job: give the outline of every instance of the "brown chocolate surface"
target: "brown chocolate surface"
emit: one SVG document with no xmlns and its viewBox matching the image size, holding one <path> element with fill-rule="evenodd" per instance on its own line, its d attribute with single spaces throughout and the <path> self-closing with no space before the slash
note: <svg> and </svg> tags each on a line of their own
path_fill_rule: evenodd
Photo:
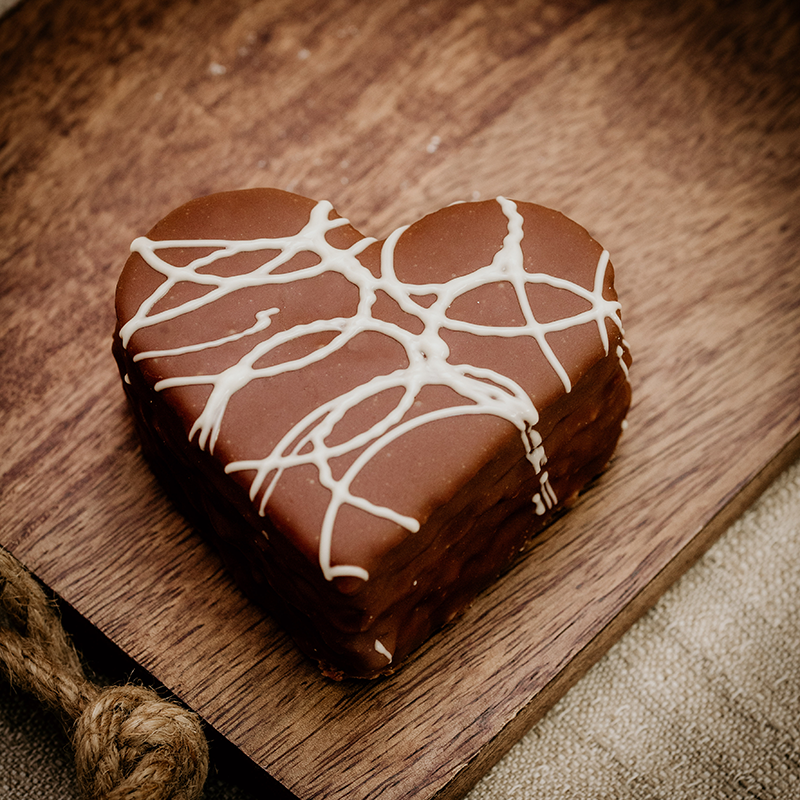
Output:
<svg viewBox="0 0 800 800">
<path fill-rule="evenodd" d="M 290 237 L 296 247 L 317 203 L 282 191 L 263 189 L 220 194 L 196 200 L 171 213 L 148 234 L 150 241 L 183 241 L 156 251 L 174 285 L 138 253 L 131 254 L 119 281 L 114 349 L 149 460 L 216 540 L 243 587 L 280 617 L 300 646 L 330 674 L 370 677 L 395 668 L 432 632 L 458 614 L 603 467 L 612 454 L 631 398 L 625 370 L 630 361 L 620 328 L 611 265 L 601 271 L 602 299 L 592 293 L 604 250 L 582 228 L 558 213 L 526 202 L 507 207 L 496 201 L 452 205 L 411 225 L 397 239 L 392 258 L 383 242 L 368 243 L 347 223 L 325 234 L 334 261 L 322 263 L 318 245 L 298 252 L 259 281 L 252 278 L 283 251 L 256 240 Z M 319 460 L 289 465 L 252 489 L 256 467 L 294 426 L 307 418 L 306 433 L 319 419 L 307 415 L 379 377 L 401 375 L 374 389 L 342 414 L 325 437 Z M 483 410 L 452 367 L 469 364 L 470 389 L 493 386 L 501 396 L 515 386 L 530 398 L 546 464 L 527 457 L 519 418 Z M 355 574 L 326 577 L 319 543 L 333 495 L 320 481 L 321 468 L 340 481 L 363 454 L 366 458 L 335 518 L 330 541 L 330 567 L 356 567 Z M 237 385 L 220 394 L 226 404 L 215 437 L 192 428 L 212 397 L 211 382 L 243 360 L 250 360 Z M 406 396 L 414 401 L 383 433 L 405 431 L 369 453 L 378 426 Z M 192 260 L 222 252 L 223 241 L 252 241 L 251 250 L 192 269 Z M 458 280 L 470 280 L 494 263 L 496 271 L 440 308 L 435 303 Z M 418 521 L 418 531 L 374 512 L 377 506 Z M 126 327 L 149 297 L 155 300 L 147 315 L 166 314 Z M 461 412 L 413 427 L 412 419 L 459 407 Z M 538 336 L 520 333 L 531 319 L 554 328 Z M 246 285 L 216 296 L 235 276 L 244 276 Z M 521 223 L 521 251 L 513 245 L 514 221 Z M 267 311 L 270 323 L 258 329 L 257 312 Z M 426 337 L 424 328 L 439 325 L 440 337 Z M 313 452 L 309 443 L 297 447 L 299 458 Z M 262 506 L 270 479 L 278 475 L 268 500 Z M 599 316 L 574 319 L 599 307 Z M 189 385 L 158 385 L 178 378 Z M 341 455 L 329 449 L 352 443 Z M 135 329 L 124 347 L 119 337 Z M 300 367 L 300 360 L 324 355 Z"/>
</svg>

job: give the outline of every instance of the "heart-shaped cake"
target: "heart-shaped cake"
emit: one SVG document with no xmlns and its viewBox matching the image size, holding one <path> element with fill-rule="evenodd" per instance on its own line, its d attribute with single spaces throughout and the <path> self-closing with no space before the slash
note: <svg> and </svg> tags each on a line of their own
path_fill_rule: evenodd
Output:
<svg viewBox="0 0 800 800">
<path fill-rule="evenodd" d="M 331 677 L 372 677 L 395 670 L 430 634 L 459 614 L 608 463 L 619 437 L 630 402 L 629 356 L 608 253 L 582 228 L 556 211 L 504 198 L 451 205 L 377 241 L 361 235 L 329 205 L 271 188 L 217 194 L 188 202 L 135 241 L 117 287 L 114 351 L 148 459 L 185 508 L 214 539 L 241 586 L 280 620 L 302 649 Z"/>
</svg>

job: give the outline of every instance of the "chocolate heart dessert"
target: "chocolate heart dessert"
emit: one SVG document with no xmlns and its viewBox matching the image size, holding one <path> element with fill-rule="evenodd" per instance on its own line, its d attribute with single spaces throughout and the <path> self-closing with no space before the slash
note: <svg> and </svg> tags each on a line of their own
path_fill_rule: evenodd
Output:
<svg viewBox="0 0 800 800">
<path fill-rule="evenodd" d="M 192 201 L 169 214 L 146 237 L 136 239 L 117 286 L 114 352 L 148 459 L 182 504 L 213 538 L 242 588 L 278 618 L 306 654 L 330 677 L 373 677 L 393 671 L 432 633 L 459 614 L 606 465 L 615 449 L 630 402 L 629 356 L 608 253 L 582 228 L 554 210 L 505 199 L 451 205 L 377 241 L 361 235 L 329 205 L 270 188 L 217 194 Z"/>
</svg>

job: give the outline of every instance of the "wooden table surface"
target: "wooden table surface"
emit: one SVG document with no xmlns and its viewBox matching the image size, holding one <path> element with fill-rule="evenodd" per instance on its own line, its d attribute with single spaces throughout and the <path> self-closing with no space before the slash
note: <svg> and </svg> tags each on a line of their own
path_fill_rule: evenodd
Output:
<svg viewBox="0 0 800 800">
<path fill-rule="evenodd" d="M 24 0 L 0 24 L 0 542 L 83 615 L 299 798 L 453 798 L 461 796 L 666 588 L 800 449 L 800 19 L 792 1 L 664 4 L 655 0 L 458 2 L 157 0 Z M 461 621 L 434 638 L 398 675 L 378 682 L 327 682 L 299 656 L 280 630 L 238 593 L 214 554 L 176 512 L 141 460 L 110 351 L 115 282 L 132 239 L 185 199 L 214 191 L 263 184 L 330 201 L 364 233 L 378 236 L 453 201 L 502 195 L 555 207 L 585 226 L 612 253 L 634 363 L 630 426 L 609 471 Z"/>
</svg>

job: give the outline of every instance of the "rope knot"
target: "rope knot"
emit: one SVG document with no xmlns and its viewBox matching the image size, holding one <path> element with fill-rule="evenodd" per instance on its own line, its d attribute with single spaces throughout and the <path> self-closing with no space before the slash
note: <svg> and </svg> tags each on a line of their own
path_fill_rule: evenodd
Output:
<svg viewBox="0 0 800 800">
<path fill-rule="evenodd" d="M 78 779 L 87 797 L 99 800 L 190 800 L 199 796 L 206 778 L 208 763 L 207 743 L 195 715 L 172 703 L 162 700 L 155 691 L 143 686 L 126 685 L 106 688 L 87 704 L 76 724 L 74 738 Z"/>
<path fill-rule="evenodd" d="M 75 720 L 73 739 L 79 783 L 86 797 L 93 800 L 195 800 L 200 797 L 208 770 L 208 750 L 206 738 L 196 715 L 176 704 L 161 699 L 154 690 L 138 685 L 114 686 L 102 689 L 87 679 L 79 658 L 63 628 L 56 608 L 33 577 L 6 551 L 0 547 L 0 672 L 4 672 L 12 683 L 31 693 L 59 714 L 68 726 Z"/>
</svg>

